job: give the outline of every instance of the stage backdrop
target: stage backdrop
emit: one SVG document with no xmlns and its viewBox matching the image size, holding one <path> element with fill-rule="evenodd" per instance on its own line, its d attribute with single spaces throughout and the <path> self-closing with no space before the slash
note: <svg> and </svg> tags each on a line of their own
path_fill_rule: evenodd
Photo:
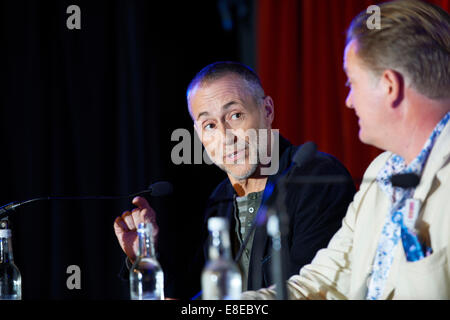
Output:
<svg viewBox="0 0 450 320">
<path fill-rule="evenodd" d="M 320 150 L 334 155 L 344 163 L 355 179 L 361 178 L 369 163 L 380 153 L 379 149 L 365 145 L 359 141 L 358 134 L 359 129 L 354 111 L 345 107 L 345 100 L 349 89 L 345 87 L 346 77 L 342 67 L 346 30 L 354 16 L 377 1 L 347 0 L 303 0 L 260 0 L 257 9 L 257 68 L 267 94 L 274 98 L 276 114 L 274 127 L 294 143 L 299 144 L 309 140 L 315 141 Z M 430 2 L 437 4 L 448 11 L 450 0 L 435 0 Z"/>
</svg>

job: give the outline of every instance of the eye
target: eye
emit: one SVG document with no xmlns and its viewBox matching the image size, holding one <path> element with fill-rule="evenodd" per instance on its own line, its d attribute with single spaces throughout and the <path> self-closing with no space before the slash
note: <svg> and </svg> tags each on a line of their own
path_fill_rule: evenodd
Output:
<svg viewBox="0 0 450 320">
<path fill-rule="evenodd" d="M 214 123 L 209 123 L 203 126 L 204 131 L 205 130 L 211 130 L 215 127 Z"/>
<path fill-rule="evenodd" d="M 234 120 L 240 119 L 242 117 L 242 113 L 238 113 L 240 112 L 236 113 L 235 113 L 231 115 L 231 119 Z"/>
</svg>

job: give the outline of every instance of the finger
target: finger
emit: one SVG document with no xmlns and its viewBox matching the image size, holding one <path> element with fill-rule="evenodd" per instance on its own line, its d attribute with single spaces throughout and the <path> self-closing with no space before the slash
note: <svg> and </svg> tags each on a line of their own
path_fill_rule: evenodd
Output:
<svg viewBox="0 0 450 320">
<path fill-rule="evenodd" d="M 147 223 L 151 223 L 153 227 L 153 236 L 156 237 L 159 232 L 159 228 L 156 221 L 156 213 L 150 208 L 151 209 L 146 209 L 140 210 L 140 214 L 142 221 Z"/>
<path fill-rule="evenodd" d="M 132 213 L 130 211 L 126 211 L 122 214 L 122 218 L 128 227 L 129 230 L 136 230 L 136 226 L 135 225 L 132 217 Z"/>
<path fill-rule="evenodd" d="M 116 234 L 127 232 L 129 231 L 129 229 L 127 225 L 122 218 L 120 216 L 116 218 L 114 222 L 114 229 Z"/>
<path fill-rule="evenodd" d="M 138 196 L 133 199 L 132 202 L 135 205 L 140 209 L 140 222 L 151 222 L 156 224 L 156 213 L 153 209 L 148 203 L 146 199 L 143 197 Z"/>
<path fill-rule="evenodd" d="M 145 222 L 141 213 L 144 210 L 138 209 L 140 208 L 136 208 L 132 210 L 132 216 L 134 223 L 134 224 L 137 228 L 141 222 L 142 223 Z"/>
<path fill-rule="evenodd" d="M 132 203 L 136 206 L 141 209 L 147 208 L 151 208 L 147 200 L 143 197 L 138 196 L 134 198 L 133 197 Z"/>
<path fill-rule="evenodd" d="M 154 224 L 156 224 L 156 212 L 150 207 L 142 210 L 140 210 L 141 219 L 146 222 L 150 222 Z"/>
</svg>

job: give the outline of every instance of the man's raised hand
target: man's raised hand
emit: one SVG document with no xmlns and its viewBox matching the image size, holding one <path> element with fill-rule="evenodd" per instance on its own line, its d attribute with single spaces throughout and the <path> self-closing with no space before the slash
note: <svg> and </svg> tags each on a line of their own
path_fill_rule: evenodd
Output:
<svg viewBox="0 0 450 320">
<path fill-rule="evenodd" d="M 138 196 L 131 201 L 137 207 L 132 210 L 123 212 L 121 216 L 117 217 L 114 222 L 114 231 L 121 247 L 132 263 L 136 258 L 138 251 L 138 241 L 137 228 L 139 224 L 144 222 L 153 224 L 153 238 L 154 236 L 155 246 L 158 232 L 158 226 L 156 222 L 156 213 L 150 206 L 145 198 Z"/>
</svg>

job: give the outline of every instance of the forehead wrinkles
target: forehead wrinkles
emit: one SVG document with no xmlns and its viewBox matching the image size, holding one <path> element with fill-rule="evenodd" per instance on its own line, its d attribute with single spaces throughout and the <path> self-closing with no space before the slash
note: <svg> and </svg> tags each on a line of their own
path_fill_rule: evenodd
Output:
<svg viewBox="0 0 450 320">
<path fill-rule="evenodd" d="M 241 102 L 245 101 L 245 96 L 244 91 L 237 83 L 231 82 L 225 82 L 220 84 L 219 83 L 215 83 L 207 85 L 198 89 L 197 96 L 200 104 L 206 103 L 210 104 L 213 103 L 217 103 L 222 105 L 231 101 Z"/>
</svg>

